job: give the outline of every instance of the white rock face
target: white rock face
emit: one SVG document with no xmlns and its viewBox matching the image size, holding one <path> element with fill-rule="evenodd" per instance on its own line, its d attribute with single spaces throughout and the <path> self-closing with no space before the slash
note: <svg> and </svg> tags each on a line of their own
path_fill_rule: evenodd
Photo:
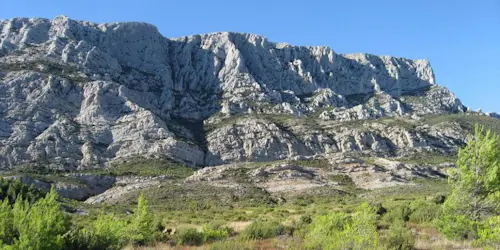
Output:
<svg viewBox="0 0 500 250">
<path fill-rule="evenodd" d="M 22 164 L 43 163 L 56 168 L 76 169 L 101 167 L 114 160 L 139 156 L 168 156 L 195 165 L 212 165 L 237 161 L 265 161 L 341 151 L 362 150 L 387 152 L 432 145 L 431 139 L 417 133 L 396 130 L 384 134 L 378 131 L 329 131 L 321 130 L 301 134 L 293 133 L 280 124 L 266 120 L 249 120 L 226 126 L 222 124 L 224 119 L 251 114 L 290 115 L 297 117 L 312 117 L 335 122 L 391 117 L 415 117 L 432 114 L 443 114 L 461 112 L 465 110 L 459 100 L 448 90 L 437 85 L 429 61 L 363 54 L 339 54 L 327 47 L 304 47 L 273 43 L 258 35 L 225 32 L 170 39 L 163 37 L 154 26 L 143 23 L 119 23 L 97 24 L 59 16 L 52 20 L 35 18 L 18 18 L 0 21 L 0 168 L 11 168 Z M 203 124 L 216 128 L 205 135 Z"/>
</svg>

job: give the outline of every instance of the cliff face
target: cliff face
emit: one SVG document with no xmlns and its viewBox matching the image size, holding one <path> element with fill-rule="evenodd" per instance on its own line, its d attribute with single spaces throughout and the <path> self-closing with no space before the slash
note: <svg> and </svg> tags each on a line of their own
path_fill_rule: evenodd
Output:
<svg viewBox="0 0 500 250">
<path fill-rule="evenodd" d="M 327 47 L 300 47 L 269 42 L 266 38 L 257 35 L 236 33 L 217 33 L 172 39 L 164 38 L 153 25 L 142 23 L 121 23 L 99 24 L 73 20 L 61 16 L 54 19 L 16 19 L 0 21 L 0 168 L 11 168 L 22 164 L 41 163 L 57 168 L 71 169 L 101 167 L 114 160 L 140 156 L 148 157 L 166 156 L 199 166 L 245 161 L 262 161 L 348 152 L 359 152 L 369 154 L 402 154 L 406 152 L 424 150 L 451 152 L 465 141 L 456 131 L 427 126 L 390 126 L 370 121 L 384 117 L 404 119 L 410 123 L 424 116 L 464 112 L 464 107 L 450 91 L 436 84 L 433 72 L 428 61 L 364 54 L 339 54 Z M 357 126 L 345 126 L 352 121 L 358 121 Z"/>
</svg>

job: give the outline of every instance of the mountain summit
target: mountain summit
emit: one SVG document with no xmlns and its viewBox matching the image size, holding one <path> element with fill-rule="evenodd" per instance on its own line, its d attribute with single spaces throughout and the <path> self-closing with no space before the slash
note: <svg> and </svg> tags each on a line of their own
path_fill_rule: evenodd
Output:
<svg viewBox="0 0 500 250">
<path fill-rule="evenodd" d="M 162 36 L 153 25 L 142 23 L 116 23 L 98 24 L 59 16 L 52 20 L 37 18 L 18 18 L 0 21 L 0 168 L 7 169 L 26 164 L 44 164 L 53 168 L 71 170 L 103 167 L 112 162 L 138 157 L 148 158 L 166 157 L 195 166 L 210 166 L 230 163 L 272 161 L 286 159 L 325 158 L 336 155 L 408 156 L 418 151 L 452 155 L 465 141 L 464 125 L 453 121 L 433 124 L 425 122 L 427 117 L 470 113 L 449 90 L 437 84 L 429 61 L 367 54 L 339 54 L 327 47 L 305 47 L 270 42 L 265 37 L 249 34 L 223 32 L 170 39 Z"/>
</svg>

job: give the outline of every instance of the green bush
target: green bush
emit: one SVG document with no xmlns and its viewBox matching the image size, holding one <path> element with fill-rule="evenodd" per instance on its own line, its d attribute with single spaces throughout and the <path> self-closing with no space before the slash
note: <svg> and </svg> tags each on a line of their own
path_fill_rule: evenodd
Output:
<svg viewBox="0 0 500 250">
<path fill-rule="evenodd" d="M 462 203 L 467 203 L 467 201 L 461 198 L 454 196 L 462 196 L 456 193 L 452 193 L 448 199 L 443 204 L 441 210 L 440 215 L 435 221 L 435 225 L 439 231 L 449 238 L 452 239 L 477 239 L 477 233 L 478 221 L 474 221 L 469 215 L 467 215 L 463 208 L 469 206 Z"/>
<path fill-rule="evenodd" d="M 204 236 L 203 233 L 199 232 L 195 229 L 190 228 L 192 229 L 183 230 L 179 233 L 178 244 L 183 245 L 189 245 L 194 246 L 203 244 L 204 240 Z"/>
<path fill-rule="evenodd" d="M 127 226 L 125 222 L 117 218 L 112 214 L 107 214 L 101 213 L 93 223 L 88 228 L 80 229 L 73 229 L 64 235 L 65 237 L 65 249 L 86 250 L 115 250 L 122 249 L 127 243 Z"/>
<path fill-rule="evenodd" d="M 150 212 L 146 201 L 142 195 L 138 198 L 138 205 L 130 224 L 117 218 L 112 214 L 100 214 L 97 219 L 85 228 L 71 227 L 70 217 L 63 212 L 54 188 L 45 197 L 35 201 L 36 196 L 32 196 L 31 200 L 22 198 L 22 194 L 29 190 L 15 182 L 0 182 L 0 186 L 5 184 L 10 188 L 6 190 L 17 190 L 16 192 L 12 191 L 6 193 L 5 199 L 0 204 L 0 249 L 60 249 L 93 250 L 101 249 L 108 250 L 121 249 L 129 242 L 144 244 L 152 242 L 159 233 L 157 225 L 153 223 L 154 219 Z M 11 194 L 16 194 L 16 201 L 11 205 Z"/>
<path fill-rule="evenodd" d="M 458 240 L 459 239 L 475 239 L 477 236 L 477 222 L 473 221 L 467 215 L 453 214 L 449 214 L 447 213 L 442 215 L 435 221 L 435 225 L 439 231 L 449 238 Z"/>
<path fill-rule="evenodd" d="M 346 225 L 350 223 L 350 217 L 346 213 L 342 212 L 338 212 L 334 213 L 330 213 L 326 215 L 319 216 L 315 218 L 310 226 L 309 231 L 305 237 L 305 244 L 306 248 L 311 249 L 326 249 L 328 246 L 332 246 L 334 242 L 340 241 L 344 230 Z"/>
<path fill-rule="evenodd" d="M 486 249 L 500 249 L 500 216 L 495 216 L 490 218 L 483 223 L 478 231 L 478 235 L 479 239 L 475 242 L 475 244 L 483 247 Z"/>
<path fill-rule="evenodd" d="M 307 232 L 309 226 L 312 222 L 313 221 L 310 215 L 301 215 L 298 220 L 293 221 L 292 228 L 291 227 L 292 233 L 292 235 L 295 237 L 303 238 Z"/>
<path fill-rule="evenodd" d="M 81 250 L 95 250 L 91 246 L 92 235 L 87 231 L 83 230 L 80 228 L 72 228 L 72 229 L 64 234 L 64 243 L 65 241 L 64 249 Z"/>
<path fill-rule="evenodd" d="M 404 222 L 400 221 L 396 221 L 391 225 L 389 230 L 387 234 L 386 243 L 385 245 L 386 249 L 395 250 L 409 250 L 414 249 L 415 241 L 415 237 L 411 231 Z"/>
<path fill-rule="evenodd" d="M 275 237 L 284 233 L 285 232 L 285 228 L 283 225 L 276 221 L 269 221 L 257 220 L 259 221 L 255 221 L 251 224 L 244 230 L 243 234 L 250 239 L 265 239 Z"/>
<path fill-rule="evenodd" d="M 232 232 L 232 228 L 226 226 L 220 223 L 214 223 L 207 225 L 203 228 L 202 232 L 204 237 L 204 242 L 209 242 L 221 240 L 228 238 L 229 236 Z"/>
<path fill-rule="evenodd" d="M 416 200 L 410 204 L 411 213 L 409 217 L 409 221 L 413 223 L 421 223 L 430 222 L 432 221 L 439 216 L 441 210 L 439 205 L 436 204 L 432 202 L 430 202 L 423 200 Z"/>
<path fill-rule="evenodd" d="M 313 222 L 309 231 L 304 240 L 306 249 L 377 249 L 379 246 L 379 238 L 376 226 L 376 212 L 374 208 L 369 206 L 367 203 L 363 203 L 360 207 L 357 212 L 351 215 L 341 212 L 332 213 L 317 217 Z"/>
<path fill-rule="evenodd" d="M 399 205 L 394 207 L 390 209 L 383 215 L 382 220 L 384 222 L 390 225 L 391 224 L 396 221 L 408 221 L 410 217 L 411 213 L 411 209 L 408 204 L 401 204 Z"/>
</svg>

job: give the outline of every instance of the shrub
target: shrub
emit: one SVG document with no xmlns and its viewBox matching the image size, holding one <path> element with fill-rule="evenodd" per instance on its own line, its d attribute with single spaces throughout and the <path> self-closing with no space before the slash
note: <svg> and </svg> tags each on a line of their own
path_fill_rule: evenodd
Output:
<svg viewBox="0 0 500 250">
<path fill-rule="evenodd" d="M 232 232 L 232 228 L 223 225 L 219 223 L 212 223 L 214 224 L 207 225 L 203 228 L 202 232 L 204 237 L 204 241 L 208 242 L 220 240 L 228 238 L 229 236 Z"/>
<path fill-rule="evenodd" d="M 97 218 L 90 226 L 91 227 L 85 229 L 81 229 L 78 234 L 75 234 L 76 238 L 74 241 L 80 245 L 87 244 L 86 248 L 81 249 L 89 249 L 96 250 L 100 249 L 111 250 L 116 250 L 120 249 L 127 243 L 126 228 L 127 224 L 123 221 L 118 219 L 112 214 L 106 215 L 108 214 L 101 213 Z"/>
<path fill-rule="evenodd" d="M 305 238 L 305 247 L 309 249 L 374 249 L 378 248 L 378 243 L 379 237 L 376 228 L 376 213 L 374 208 L 370 207 L 367 203 L 363 203 L 360 207 L 358 211 L 350 216 L 342 212 L 331 213 L 326 215 L 317 217 L 311 225 L 311 229 Z"/>
<path fill-rule="evenodd" d="M 308 229 L 313 220 L 312 219 L 310 215 L 301 215 L 298 220 L 294 220 L 290 228 L 289 227 L 290 233 L 290 234 L 294 236 L 294 237 L 303 238 L 307 232 Z"/>
<path fill-rule="evenodd" d="M 466 206 L 465 204 L 455 205 L 459 202 L 467 202 L 466 200 L 458 198 L 453 197 L 458 195 L 452 193 L 449 198 L 443 204 L 440 215 L 435 221 L 435 225 L 441 233 L 451 239 L 475 239 L 477 236 L 477 230 L 478 222 L 471 219 L 471 217 L 465 213 L 463 211 L 462 207 Z"/>
<path fill-rule="evenodd" d="M 477 245 L 485 247 L 485 249 L 500 249 L 500 216 L 495 216 L 490 218 L 483 223 L 478 231 L 478 233 L 479 239 L 474 243 Z"/>
<path fill-rule="evenodd" d="M 192 246 L 196 245 L 200 245 L 204 242 L 204 237 L 203 233 L 197 231 L 196 229 L 190 228 L 191 229 L 184 230 L 179 233 L 179 237 L 178 242 L 181 245 L 192 245 Z"/>
<path fill-rule="evenodd" d="M 283 225 L 276 221 L 267 221 L 257 220 L 259 221 L 255 221 L 251 224 L 244 230 L 243 234 L 250 239 L 265 239 L 275 237 L 284 233 L 285 229 Z"/>
<path fill-rule="evenodd" d="M 369 206 L 367 203 L 363 203 L 360 207 L 358 211 L 352 215 L 351 223 L 346 225 L 345 233 L 346 235 L 345 241 L 348 245 L 348 249 L 374 249 L 378 248 L 378 244 L 379 236 L 377 231 L 376 220 L 376 212 L 374 208 Z"/>
<path fill-rule="evenodd" d="M 476 238 L 477 234 L 477 222 L 473 221 L 466 215 L 449 214 L 445 214 L 440 216 L 435 222 L 435 226 L 439 229 L 439 231 L 449 238 L 452 239 L 472 239 Z"/>
<path fill-rule="evenodd" d="M 65 249 L 86 250 L 98 250 L 102 249 L 107 250 L 115 250 L 122 249 L 128 242 L 138 243 L 138 239 L 151 239 L 155 237 L 156 225 L 153 223 L 148 211 L 147 204 L 144 199 L 140 197 L 138 201 L 138 207 L 135 213 L 131 224 L 129 224 L 125 221 L 118 218 L 113 214 L 105 214 L 103 211 L 91 224 L 84 228 L 74 228 L 64 235 L 65 243 Z M 151 235 L 143 236 L 147 233 Z M 141 241 L 140 243 L 145 243 L 145 241 Z M 145 231 L 140 232 L 141 229 Z"/>
<path fill-rule="evenodd" d="M 85 231 L 80 228 L 72 228 L 71 230 L 64 234 L 64 243 L 65 241 L 64 249 L 81 250 L 93 250 L 95 249 L 91 247 L 91 243 L 92 238 L 91 234 L 87 231 Z"/>
<path fill-rule="evenodd" d="M 410 216 L 409 217 L 409 221 L 415 223 L 423 223 L 432 221 L 439 216 L 440 210 L 440 206 L 434 203 L 422 200 L 416 200 L 410 204 L 411 212 Z"/>
<path fill-rule="evenodd" d="M 386 249 L 397 250 L 409 250 L 414 249 L 415 237 L 409 228 L 405 224 L 404 222 L 400 221 L 396 221 L 391 225 L 389 230 L 387 234 L 386 243 Z"/>
<path fill-rule="evenodd" d="M 302 215 L 301 217 L 300 215 L 299 222 L 302 225 L 308 225 L 312 223 L 312 219 L 310 215 Z"/>
<path fill-rule="evenodd" d="M 329 214 L 316 217 L 311 224 L 309 232 L 305 235 L 305 244 L 306 248 L 311 249 L 320 249 L 327 248 L 327 246 L 332 246 L 334 242 L 341 240 L 342 235 L 341 234 L 347 224 L 350 223 L 350 217 L 346 213 L 340 212 L 330 213 Z"/>
<path fill-rule="evenodd" d="M 391 224 L 396 221 L 408 221 L 411 213 L 411 210 L 408 204 L 401 204 L 390 209 L 383 215 L 382 220 L 388 224 Z"/>
</svg>

